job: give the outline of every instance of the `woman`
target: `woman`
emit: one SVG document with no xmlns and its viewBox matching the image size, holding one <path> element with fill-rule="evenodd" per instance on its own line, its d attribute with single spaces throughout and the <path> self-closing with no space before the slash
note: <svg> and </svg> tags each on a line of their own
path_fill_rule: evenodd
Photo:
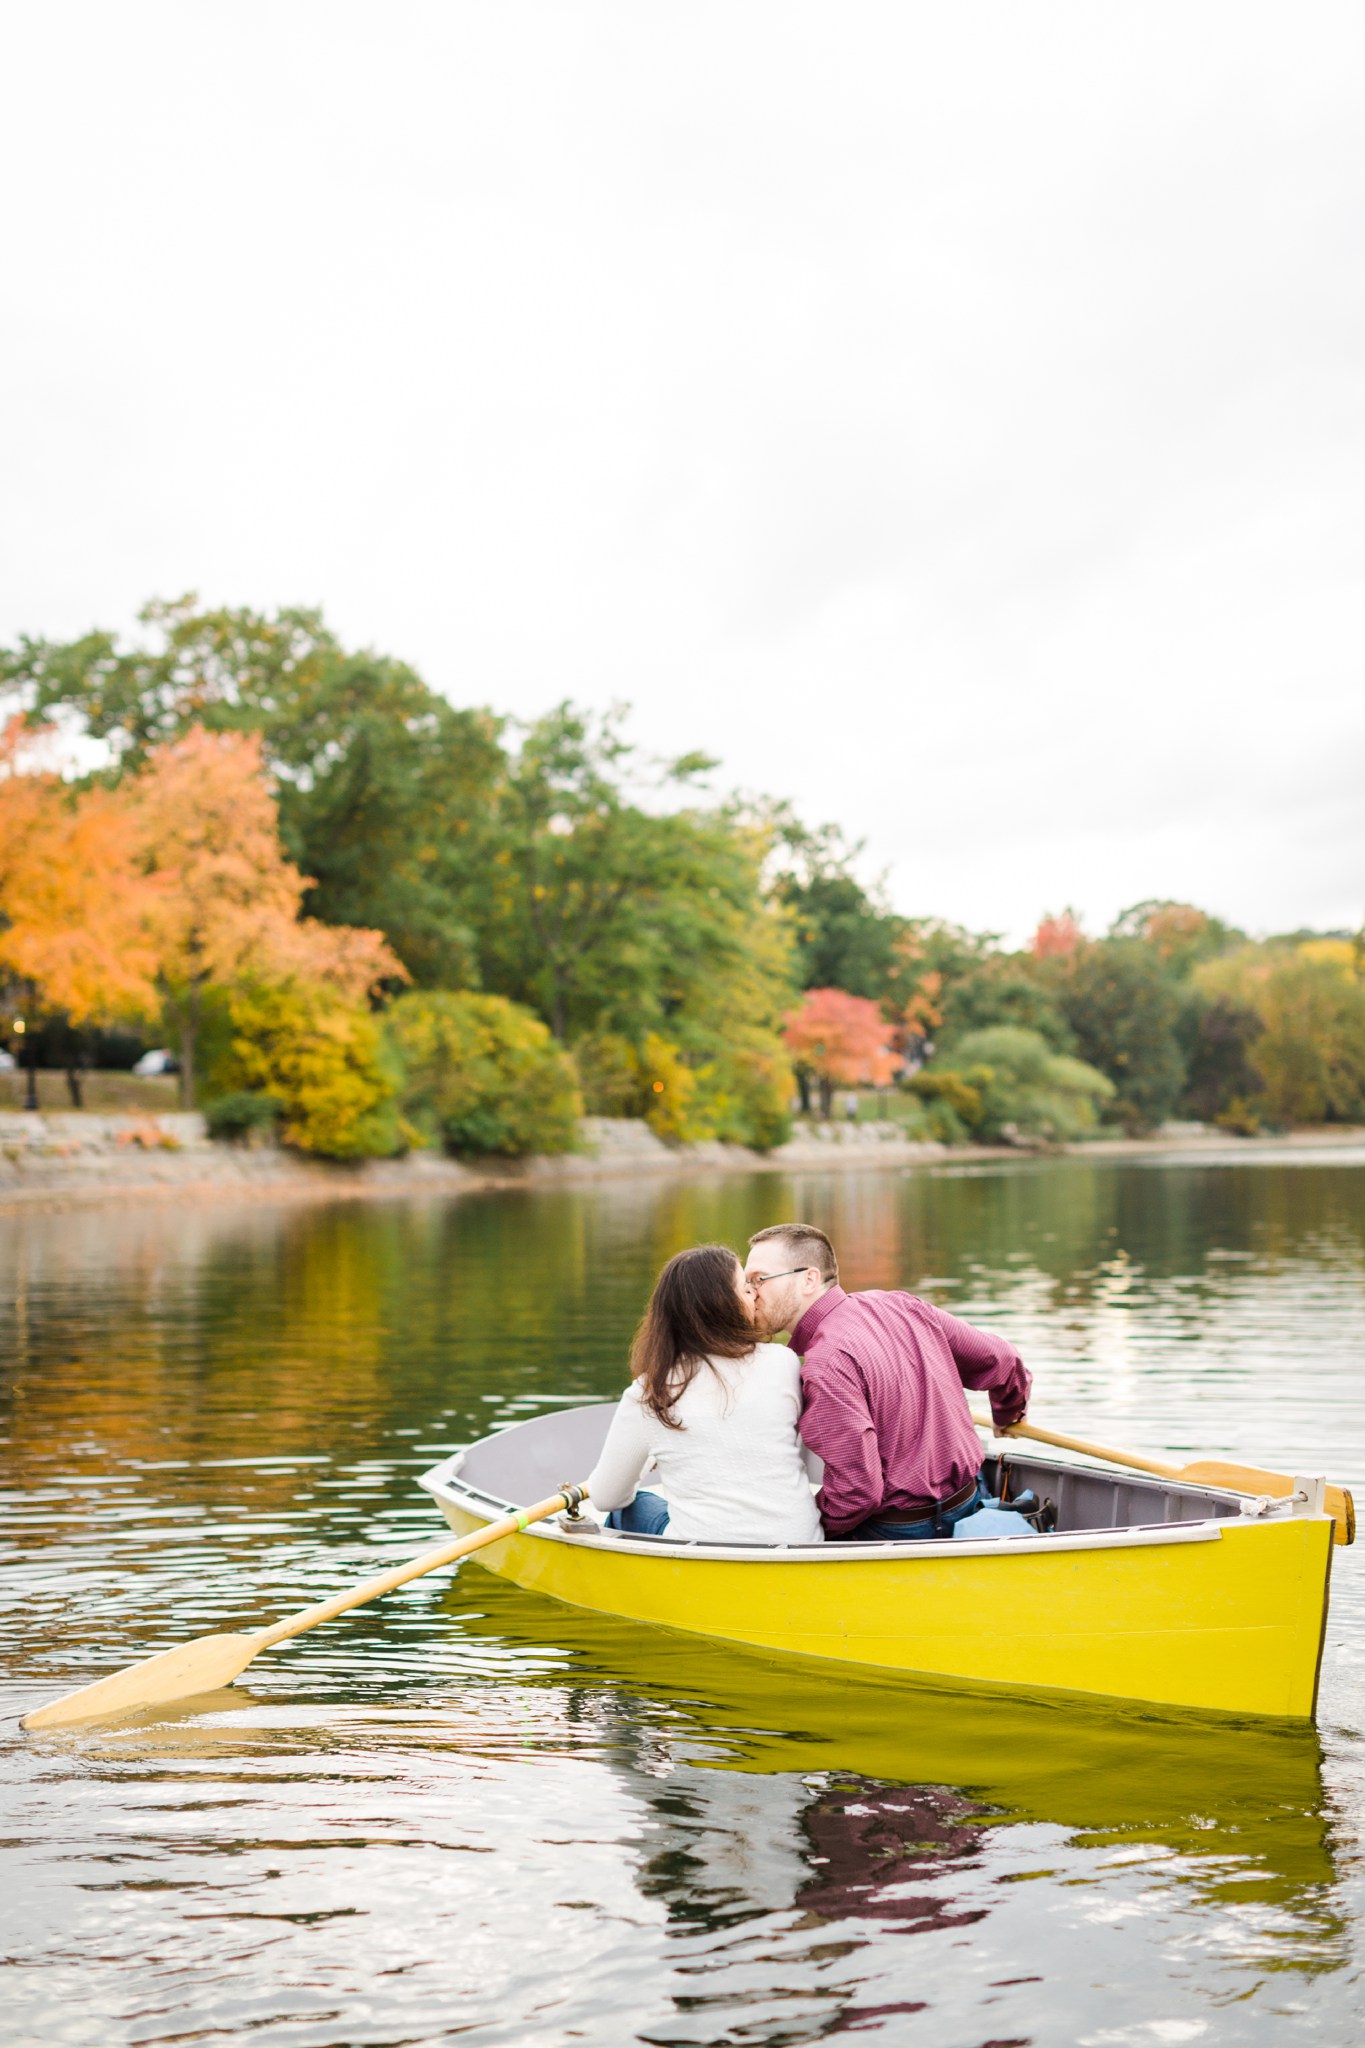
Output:
<svg viewBox="0 0 1365 2048">
<path fill-rule="evenodd" d="M 801 1403 L 799 1361 L 787 1348 L 755 1341 L 754 1294 L 733 1251 L 705 1244 L 674 1256 L 662 1271 L 631 1351 L 632 1384 L 623 1395 L 587 1488 L 594 1505 L 609 1512 L 607 1525 L 634 1534 L 666 1533 L 677 1540 L 814 1544 L 824 1537 L 798 1432 Z M 637 1490 L 637 1482 L 653 1460 L 668 1498 Z"/>
</svg>

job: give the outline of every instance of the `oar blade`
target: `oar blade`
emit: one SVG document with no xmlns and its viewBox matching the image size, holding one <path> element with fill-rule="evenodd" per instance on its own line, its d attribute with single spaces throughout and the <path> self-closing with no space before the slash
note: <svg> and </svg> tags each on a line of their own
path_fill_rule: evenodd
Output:
<svg viewBox="0 0 1365 2048">
<path fill-rule="evenodd" d="M 1230 1490 L 1287 1499 L 1294 1491 L 1294 1478 L 1282 1473 L 1219 1461 L 1204 1460 L 1183 1467 L 1180 1476 L 1191 1483 L 1217 1486 Z M 1340 1545 L 1354 1542 L 1356 1522 L 1353 1498 L 1348 1490 L 1329 1483 L 1326 1489 L 1326 1508 L 1336 1522 L 1335 1539 Z"/>
<path fill-rule="evenodd" d="M 21 1726 L 28 1731 L 65 1726 L 170 1702 L 230 1684 L 247 1667 L 261 1646 L 256 1636 L 226 1633 L 207 1636 L 158 1654 L 38 1708 L 22 1718 Z"/>
</svg>

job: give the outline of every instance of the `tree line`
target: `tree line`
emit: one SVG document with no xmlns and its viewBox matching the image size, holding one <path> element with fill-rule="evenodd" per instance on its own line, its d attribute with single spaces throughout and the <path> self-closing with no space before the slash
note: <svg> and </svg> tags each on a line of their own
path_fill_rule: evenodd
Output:
<svg viewBox="0 0 1365 2048">
<path fill-rule="evenodd" d="M 704 753 L 650 761 L 628 742 L 622 713 L 592 714 L 565 703 L 529 725 L 451 704 L 402 661 L 345 648 L 316 611 L 205 610 L 192 598 L 147 606 L 134 644 L 97 632 L 64 644 L 27 638 L 0 653 L 0 686 L 14 707 L 0 759 L 0 961 L 8 1010 L 67 1038 L 74 1072 L 92 1031 L 124 1023 L 175 1044 L 183 1094 L 227 1134 L 273 1124 L 285 1142 L 332 1157 L 384 1154 L 425 1142 L 475 1154 L 571 1148 L 581 1112 L 644 1116 L 663 1137 L 772 1146 L 787 1136 L 793 1094 L 827 1115 L 834 1085 L 881 1087 L 907 1127 L 939 1138 L 1072 1136 L 1101 1119 L 1138 1131 L 1180 1113 L 1245 1131 L 1267 1123 L 1365 1119 L 1365 983 L 1359 939 L 1306 933 L 1258 943 L 1187 904 L 1143 903 L 1093 939 L 1068 916 L 1044 920 L 1029 948 L 894 910 L 855 874 L 856 849 L 833 826 L 810 828 L 779 802 L 715 798 Z M 99 765 L 84 775 L 57 772 L 76 739 L 99 742 Z"/>
</svg>

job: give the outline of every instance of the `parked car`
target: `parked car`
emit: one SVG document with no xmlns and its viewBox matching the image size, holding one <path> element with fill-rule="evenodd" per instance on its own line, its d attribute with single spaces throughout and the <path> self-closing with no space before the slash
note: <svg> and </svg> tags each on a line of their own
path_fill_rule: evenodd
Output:
<svg viewBox="0 0 1365 2048">
<path fill-rule="evenodd" d="M 8 1051 L 0 1050 L 0 1071 L 8 1071 L 16 1069 L 17 1063 L 14 1057 Z"/>
<path fill-rule="evenodd" d="M 134 1075 L 142 1077 L 179 1073 L 179 1064 L 172 1052 L 167 1048 L 148 1050 L 136 1061 L 131 1070 Z"/>
</svg>

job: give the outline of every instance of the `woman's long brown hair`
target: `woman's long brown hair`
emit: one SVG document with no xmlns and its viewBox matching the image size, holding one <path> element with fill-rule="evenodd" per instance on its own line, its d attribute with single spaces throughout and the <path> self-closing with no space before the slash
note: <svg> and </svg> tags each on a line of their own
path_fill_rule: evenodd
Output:
<svg viewBox="0 0 1365 2048">
<path fill-rule="evenodd" d="M 701 1245 L 676 1254 L 662 1270 L 633 1343 L 630 1363 L 632 1375 L 642 1383 L 644 1405 L 669 1428 L 683 1427 L 671 1410 L 709 1356 L 738 1359 L 751 1354 L 758 1340 L 754 1324 L 747 1318 L 735 1287 L 739 1262 L 733 1250 L 722 1245 Z"/>
</svg>

